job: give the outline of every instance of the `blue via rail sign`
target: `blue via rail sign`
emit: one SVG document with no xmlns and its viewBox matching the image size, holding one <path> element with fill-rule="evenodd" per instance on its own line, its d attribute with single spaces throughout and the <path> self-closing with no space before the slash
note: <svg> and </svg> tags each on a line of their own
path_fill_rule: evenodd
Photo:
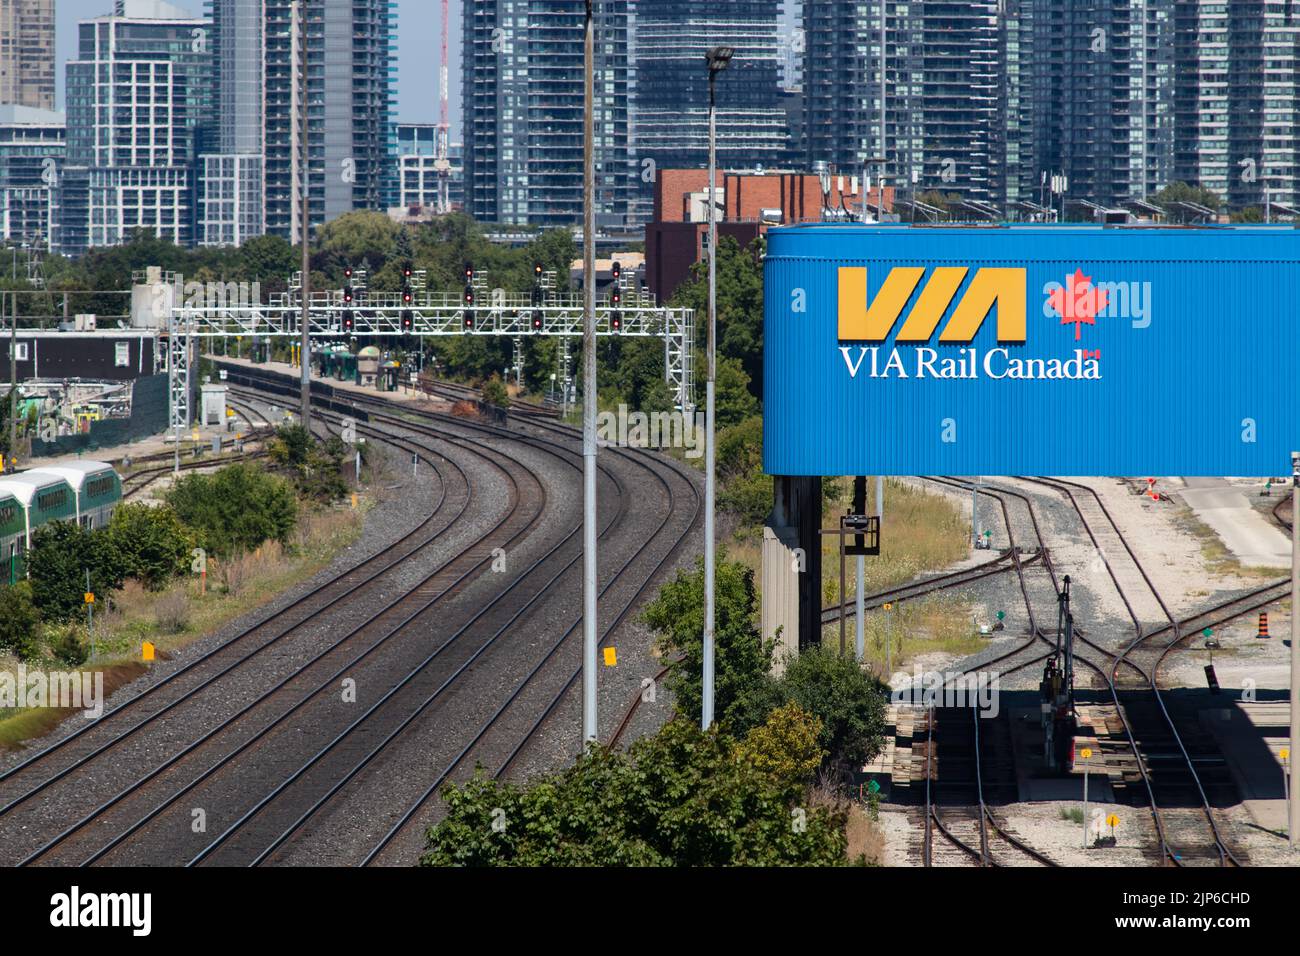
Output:
<svg viewBox="0 0 1300 956">
<path fill-rule="evenodd" d="M 1300 342 L 1296 301 L 1300 283 L 1300 232 L 1288 227 L 1219 228 L 947 227 L 808 225 L 771 230 L 765 267 L 764 466 L 773 475 L 933 474 L 1182 475 L 1268 476 L 1286 472 L 1300 443 Z"/>
</svg>

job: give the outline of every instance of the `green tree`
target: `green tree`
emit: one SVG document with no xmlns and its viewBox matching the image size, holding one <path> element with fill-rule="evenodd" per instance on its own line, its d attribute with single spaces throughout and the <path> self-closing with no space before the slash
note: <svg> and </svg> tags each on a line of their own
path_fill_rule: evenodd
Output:
<svg viewBox="0 0 1300 956">
<path fill-rule="evenodd" d="M 738 360 L 749 378 L 749 387 L 755 399 L 762 396 L 763 316 L 764 312 L 762 264 L 766 241 L 760 237 L 743 250 L 732 236 L 719 237 L 717 259 L 717 326 L 719 356 Z M 683 284 L 672 297 L 673 306 L 692 308 L 696 312 L 697 347 L 703 349 L 706 345 L 708 305 L 707 260 L 694 264 L 690 281 Z"/>
<path fill-rule="evenodd" d="M 305 465 L 316 442 L 314 435 L 302 423 L 292 422 L 277 427 L 275 436 L 268 445 L 268 454 L 272 460 L 282 467 L 297 468 Z"/>
<path fill-rule="evenodd" d="M 1224 204 L 1220 196 L 1212 190 L 1178 181 L 1170 184 L 1149 197 L 1150 201 L 1165 210 L 1167 217 L 1174 222 L 1194 221 L 1199 217 L 1193 212 L 1183 208 L 1177 203 L 1188 202 L 1208 208 L 1217 214 Z"/>
<path fill-rule="evenodd" d="M 424 866 L 709 866 L 834 865 L 844 862 L 846 816 L 822 807 L 806 807 L 803 781 L 782 775 L 786 759 L 761 769 L 725 733 L 705 732 L 689 720 L 677 719 L 620 753 L 592 744 L 571 768 L 523 787 L 491 780 L 480 770 L 467 784 L 446 788 L 447 816 L 428 831 Z M 806 826 L 791 826 L 793 810 L 803 810 Z M 773 733 L 771 744 L 779 748 L 781 734 Z"/>
<path fill-rule="evenodd" d="M 740 423 L 755 416 L 758 411 L 758 402 L 750 390 L 750 378 L 740 360 L 728 357 L 720 357 L 717 363 L 716 392 L 716 426 L 722 428 Z"/>
<path fill-rule="evenodd" d="M 772 478 L 763 473 L 762 458 L 763 424 L 762 417 L 755 415 L 733 425 L 720 429 L 717 436 L 718 502 L 723 509 L 737 517 L 743 527 L 756 527 L 762 523 L 772 509 Z"/>
<path fill-rule="evenodd" d="M 347 485 L 342 475 L 343 462 L 348 457 L 349 447 L 336 435 L 321 440 L 298 422 L 279 425 L 274 438 L 268 443 L 268 453 L 272 461 L 289 473 L 299 493 L 305 498 L 323 502 L 335 501 L 347 493 Z"/>
<path fill-rule="evenodd" d="M 325 262 L 341 276 L 343 266 L 361 267 L 364 263 L 371 271 L 379 271 L 398 251 L 398 236 L 404 227 L 394 222 L 384 213 L 376 211 L 356 211 L 339 216 L 321 227 L 318 234 L 318 247 Z"/>
<path fill-rule="evenodd" d="M 297 505 L 292 488 L 285 480 L 269 474 L 250 463 L 237 463 L 225 467 L 212 474 L 189 474 L 177 481 L 167 493 L 166 499 L 184 524 L 194 530 L 200 546 L 217 557 L 227 557 L 239 551 L 251 550 L 268 540 L 286 542 L 296 523 Z"/>
<path fill-rule="evenodd" d="M 40 654 L 39 639 L 40 615 L 34 602 L 32 586 L 28 581 L 24 580 L 7 587 L 0 587 L 0 652 L 10 652 L 27 661 L 36 659 Z"/>
<path fill-rule="evenodd" d="M 762 640 L 755 623 L 756 598 L 752 571 L 742 563 L 729 561 L 721 554 L 715 568 L 715 714 L 727 729 L 739 714 L 754 714 L 753 697 L 767 692 L 767 674 L 771 668 L 774 644 Z M 676 698 L 678 711 L 689 719 L 699 722 L 701 711 L 703 651 L 703 560 L 698 558 L 694 571 L 679 571 L 673 581 L 667 582 L 642 613 L 643 621 L 656 633 L 659 650 L 668 658 L 681 658 L 673 663 L 667 683 Z"/>
<path fill-rule="evenodd" d="M 292 273 L 301 268 L 301 253 L 283 237 L 271 235 L 262 235 L 250 239 L 237 249 L 238 260 L 236 264 L 237 278 L 246 281 L 257 281 L 265 284 L 282 282 Z"/>
<path fill-rule="evenodd" d="M 54 621 L 66 621 L 84 611 L 84 595 L 89 571 L 89 589 L 99 601 L 106 602 L 121 588 L 126 578 L 125 562 L 106 529 L 89 530 L 71 521 L 58 521 L 42 526 L 33 532 L 26 563 L 34 601 L 43 618 Z"/>
<path fill-rule="evenodd" d="M 775 682 L 776 696 L 787 703 L 793 703 L 819 721 L 818 745 L 826 753 L 828 767 L 842 771 L 856 770 L 878 753 L 884 735 L 886 695 L 883 686 L 853 659 L 825 646 L 817 646 L 805 649 L 787 662 L 781 677 Z"/>
<path fill-rule="evenodd" d="M 154 507 L 141 503 L 123 503 L 115 510 L 107 530 L 113 545 L 121 556 L 126 575 L 138 580 L 151 590 L 159 590 L 172 578 L 185 572 L 189 568 L 193 541 L 174 510 L 168 506 Z"/>
<path fill-rule="evenodd" d="M 953 192 L 945 193 L 939 190 L 929 190 L 919 193 L 916 197 L 917 201 L 940 210 L 945 214 L 950 213 L 952 205 L 961 199 L 960 193 Z"/>
</svg>

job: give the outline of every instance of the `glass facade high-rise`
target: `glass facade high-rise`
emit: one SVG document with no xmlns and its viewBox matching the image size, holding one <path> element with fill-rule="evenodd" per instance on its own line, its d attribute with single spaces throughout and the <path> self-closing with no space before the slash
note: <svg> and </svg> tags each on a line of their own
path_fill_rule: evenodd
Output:
<svg viewBox="0 0 1300 956">
<path fill-rule="evenodd" d="M 1037 96 L 1041 106 L 1035 131 L 1040 168 L 1068 177 L 1068 195 L 1109 207 L 1149 197 L 1173 180 L 1176 81 L 1195 86 L 1196 74 L 1178 76 L 1175 58 L 1173 0 L 1128 0 L 1084 7 L 1066 0 L 1038 0 L 1033 63 Z"/>
<path fill-rule="evenodd" d="M 907 192 L 937 190 L 1000 206 L 1019 197 L 1021 182 L 1021 140 L 1033 107 L 1025 83 L 1026 35 L 1030 20 L 1017 3 L 994 0 L 935 0 L 846 4 L 825 0 L 805 0 L 803 7 L 805 42 L 803 85 L 806 158 L 810 166 L 824 163 L 846 173 L 884 174 L 887 183 Z M 1017 165 L 1006 163 L 1010 153 Z"/>
<path fill-rule="evenodd" d="M 463 110 L 467 212 L 481 222 L 560 227 L 581 224 L 583 205 L 584 4 L 571 0 L 484 0 L 463 6 Z M 596 204 L 599 225 L 621 226 L 626 222 L 632 187 L 628 151 L 628 5 L 626 0 L 610 0 L 597 5 L 595 82 Z"/>
<path fill-rule="evenodd" d="M 47 250 L 54 233 L 54 197 L 65 154 L 65 124 L 63 114 L 21 106 L 0 105 L 0 242 Z"/>
<path fill-rule="evenodd" d="M 396 154 L 393 77 L 395 57 L 396 4 L 388 0 L 306 0 L 309 218 L 313 228 L 354 210 L 384 210 Z M 292 0 L 264 0 L 264 100 L 263 127 L 265 231 L 297 240 L 299 218 L 293 187 L 297 169 L 298 133 L 296 121 L 297 83 L 294 66 L 298 40 L 292 34 Z"/>
<path fill-rule="evenodd" d="M 1175 173 L 1177 179 L 1198 183 L 1225 198 L 1231 208 L 1263 207 L 1276 203 L 1295 208 L 1299 202 L 1300 144 L 1295 133 L 1300 119 L 1300 13 L 1292 3 L 1236 0 L 1190 0 L 1177 4 L 1175 15 L 1178 80 Z"/>
<path fill-rule="evenodd" d="M 787 123 L 780 85 L 783 53 L 779 27 L 780 0 L 718 0 L 705 4 L 680 0 L 635 0 L 632 17 L 635 57 L 632 148 L 639 189 L 637 219 L 647 220 L 653 197 L 653 176 L 658 169 L 696 168 L 708 165 L 708 77 L 705 53 L 716 45 L 734 48 L 734 59 L 715 84 L 718 167 L 727 171 L 779 167 L 787 150 Z"/>
<path fill-rule="evenodd" d="M 986 202 L 1006 212 L 1020 201 L 1048 199 L 1044 186 L 1056 174 L 1068 181 L 1065 198 L 1111 208 L 1148 199 L 1173 181 L 1184 181 L 1212 190 L 1235 209 L 1272 203 L 1295 204 L 1300 147 L 1295 132 L 1300 116 L 1300 18 L 1284 0 L 1002 0 L 880 0 L 859 4 L 805 0 L 804 117 L 807 161 L 831 164 L 842 172 L 879 167 L 904 194 L 932 190 Z"/>
<path fill-rule="evenodd" d="M 78 57 L 67 64 L 67 164 L 60 183 L 60 252 L 76 255 L 88 247 L 118 244 L 139 228 L 178 244 L 189 245 L 194 239 L 194 187 L 200 126 L 211 118 L 211 58 L 207 44 L 208 22 L 160 0 L 118 0 L 115 13 L 80 22 Z"/>
<path fill-rule="evenodd" d="M 15 105 L 53 111 L 55 104 L 55 0 L 0 0 L 0 105 Z"/>
<path fill-rule="evenodd" d="M 216 130 L 215 152 L 202 156 L 199 178 L 199 244 L 215 246 L 237 245 L 264 233 L 262 165 L 263 122 L 263 0 L 207 0 L 206 10 L 212 21 L 213 82 Z"/>
</svg>

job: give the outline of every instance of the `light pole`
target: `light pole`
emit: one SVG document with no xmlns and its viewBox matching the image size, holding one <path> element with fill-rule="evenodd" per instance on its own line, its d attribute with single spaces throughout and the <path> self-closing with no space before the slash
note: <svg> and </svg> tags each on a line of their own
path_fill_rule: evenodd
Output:
<svg viewBox="0 0 1300 956">
<path fill-rule="evenodd" d="M 708 114 L 709 168 L 708 225 L 708 314 L 706 406 L 706 449 L 705 524 L 703 659 L 702 664 L 702 726 L 706 731 L 714 722 L 715 536 L 714 520 L 716 484 L 715 467 L 716 299 L 716 257 L 717 235 L 716 180 L 716 79 L 718 74 L 727 68 L 734 54 L 732 47 L 718 46 L 706 53 L 709 99 Z"/>
<path fill-rule="evenodd" d="M 300 410 L 301 424 L 309 436 L 311 431 L 310 382 L 310 338 L 309 323 L 310 277 L 310 221 L 308 213 L 309 193 L 309 159 L 308 134 L 309 128 L 307 47 L 308 32 L 306 3 L 296 3 L 295 7 L 300 22 L 299 57 L 299 77 L 300 91 L 297 98 L 299 113 L 299 132 L 301 156 L 301 174 L 295 183 L 299 196 L 299 205 L 301 253 L 301 291 L 302 299 L 300 341 Z"/>
<path fill-rule="evenodd" d="M 1293 452 L 1292 511 L 1291 628 L 1289 711 L 1290 731 L 1288 746 L 1291 753 L 1290 766 L 1290 785 L 1288 795 L 1288 837 L 1290 848 L 1294 851 L 1297 845 L 1297 833 L 1300 829 L 1300 782 L 1300 760 L 1296 760 L 1296 746 L 1300 733 L 1300 650 L 1297 646 L 1300 629 L 1298 624 L 1300 604 L 1300 452 Z"/>
<path fill-rule="evenodd" d="M 10 295 L 11 303 L 10 380 L 9 447 L 9 461 L 5 463 L 2 470 L 6 472 L 12 469 L 16 461 L 16 426 L 17 404 L 16 351 L 17 291 L 12 291 Z"/>
<path fill-rule="evenodd" d="M 594 0 L 586 0 L 584 51 L 584 152 L 583 231 L 584 261 L 583 398 L 584 517 L 583 522 L 583 742 L 596 741 L 598 736 L 597 705 L 597 459 L 596 424 L 597 387 L 595 325 L 595 267 L 594 68 Z"/>
</svg>

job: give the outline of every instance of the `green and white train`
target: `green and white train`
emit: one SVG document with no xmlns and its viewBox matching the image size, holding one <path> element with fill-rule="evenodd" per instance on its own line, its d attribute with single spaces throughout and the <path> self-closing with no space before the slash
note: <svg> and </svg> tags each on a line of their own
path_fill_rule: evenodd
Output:
<svg viewBox="0 0 1300 956">
<path fill-rule="evenodd" d="M 13 583 L 26 575 L 25 556 L 31 535 L 37 528 L 54 521 L 75 521 L 87 528 L 105 527 L 122 496 L 120 476 L 110 465 L 100 462 L 79 460 L 0 476 L 0 556 L 8 582 Z"/>
</svg>

